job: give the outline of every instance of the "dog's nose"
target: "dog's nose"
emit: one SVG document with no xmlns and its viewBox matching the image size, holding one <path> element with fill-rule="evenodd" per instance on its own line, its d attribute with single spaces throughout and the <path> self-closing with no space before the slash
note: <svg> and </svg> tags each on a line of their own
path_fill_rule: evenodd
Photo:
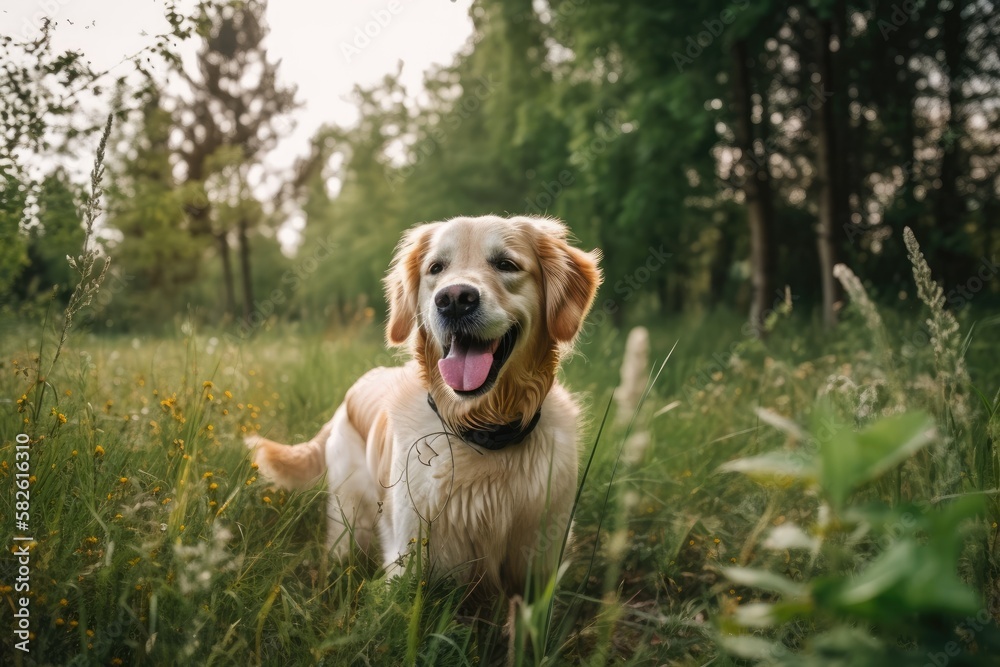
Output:
<svg viewBox="0 0 1000 667">
<path fill-rule="evenodd" d="M 440 314 L 451 319 L 458 319 L 475 311 L 479 304 L 480 296 L 478 289 L 469 285 L 458 284 L 442 288 L 435 296 L 435 304 Z"/>
</svg>

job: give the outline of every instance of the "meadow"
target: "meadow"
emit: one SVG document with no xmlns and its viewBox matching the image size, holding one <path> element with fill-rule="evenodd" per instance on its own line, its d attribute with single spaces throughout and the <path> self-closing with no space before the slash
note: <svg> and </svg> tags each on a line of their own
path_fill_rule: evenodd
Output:
<svg viewBox="0 0 1000 667">
<path fill-rule="evenodd" d="M 4 440 L 0 452 L 0 513 L 4 545 L 14 543 L 15 433 L 30 434 L 31 653 L 15 651 L 4 637 L 4 664 L 323 664 L 327 665 L 644 664 L 940 664 L 994 664 L 997 644 L 997 404 L 1000 364 L 996 316 L 966 308 L 952 332 L 945 311 L 925 307 L 911 294 L 906 306 L 880 310 L 859 296 L 834 336 L 789 304 L 773 313 L 765 340 L 744 335 L 742 318 L 720 311 L 649 323 L 651 355 L 643 400 L 630 407 L 612 402 L 628 331 L 600 322 L 588 327 L 562 375 L 587 406 L 574 541 L 552 586 L 515 606 L 499 605 L 493 618 L 470 618 L 461 607 L 462 592 L 446 581 L 426 581 L 414 561 L 402 581 L 388 587 L 372 562 L 331 563 L 323 551 L 324 489 L 288 494 L 261 480 L 240 439 L 249 430 L 292 443 L 315 433 L 355 378 L 372 366 L 396 361 L 381 345 L 380 322 L 364 322 L 346 330 L 320 332 L 277 321 L 246 341 L 179 323 L 174 334 L 155 337 L 72 335 L 49 373 L 57 342 L 48 328 L 17 326 L 4 333 L 0 386 Z M 13 569 L 5 567 L 0 584 L 5 609 L 15 609 Z"/>
</svg>

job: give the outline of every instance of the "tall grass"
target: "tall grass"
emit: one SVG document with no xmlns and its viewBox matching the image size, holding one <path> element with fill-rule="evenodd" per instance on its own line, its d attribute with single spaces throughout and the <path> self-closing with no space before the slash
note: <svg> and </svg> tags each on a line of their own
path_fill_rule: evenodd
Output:
<svg viewBox="0 0 1000 667">
<path fill-rule="evenodd" d="M 720 642 L 719 629 L 736 610 L 771 597 L 723 575 L 729 567 L 776 568 L 793 582 L 852 571 L 854 552 L 839 548 L 819 558 L 785 556 L 762 547 L 774 527 L 810 523 L 818 507 L 816 495 L 792 484 L 766 486 L 718 470 L 725 463 L 779 449 L 794 455 L 800 444 L 777 424 L 838 422 L 853 431 L 907 408 L 925 409 L 958 453 L 951 493 L 984 493 L 996 488 L 996 398 L 968 406 L 968 423 L 958 432 L 943 403 L 933 345 L 914 345 L 917 315 L 882 309 L 891 368 L 882 352 L 871 354 L 871 334 L 861 315 L 850 311 L 835 338 L 827 338 L 811 320 L 795 312 L 778 318 L 766 342 L 741 335 L 742 319 L 726 312 L 648 323 L 655 379 L 633 421 L 607 414 L 626 336 L 610 328 L 587 330 L 581 352 L 564 368 L 564 382 L 581 394 L 586 406 L 584 477 L 576 506 L 574 536 L 565 568 L 535 595 L 474 619 L 462 608 L 463 592 L 446 581 L 424 579 L 421 562 L 411 562 L 403 579 L 389 586 L 371 562 L 332 563 L 324 550 L 324 492 L 322 485 L 300 494 L 275 490 L 259 477 L 240 440 L 252 429 L 291 442 L 316 432 L 357 376 L 385 357 L 377 330 L 367 326 L 326 336 L 272 331 L 236 347 L 218 334 L 190 330 L 170 338 L 70 337 L 47 380 L 50 411 L 15 401 L 32 386 L 40 333 L 29 327 L 1 342 L 0 396 L 12 398 L 0 416 L 4 433 L 32 432 L 33 651 L 29 658 L 4 651 L 4 662 L 68 664 L 424 664 L 428 665 L 539 664 L 729 664 L 733 659 Z M 961 551 L 960 575 L 983 592 L 997 585 L 996 496 Z M 920 454 L 903 462 L 890 481 L 880 480 L 859 490 L 862 497 L 909 501 L 943 495 L 932 474 L 935 458 Z M 963 350 L 968 376 L 993 398 L 1000 383 L 1000 352 L 982 328 Z M 13 437 L 6 435 L 0 450 L 0 535 L 11 544 Z M 774 639 L 792 651 L 800 649 L 824 624 L 796 621 Z M 644 432 L 649 444 L 636 460 L 620 461 L 621 447 L 630 432 Z M 0 574 L 0 596 L 9 605 L 14 595 L 7 570 Z"/>
</svg>

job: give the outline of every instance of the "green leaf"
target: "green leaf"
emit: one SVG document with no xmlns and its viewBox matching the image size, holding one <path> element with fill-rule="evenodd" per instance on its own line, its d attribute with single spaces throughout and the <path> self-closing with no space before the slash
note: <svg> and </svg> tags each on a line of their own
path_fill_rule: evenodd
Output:
<svg viewBox="0 0 1000 667">
<path fill-rule="evenodd" d="M 875 480 L 934 440 L 935 434 L 932 420 L 923 413 L 911 413 L 885 418 L 863 430 L 856 433 L 847 426 L 838 424 L 829 414 L 821 414 L 819 422 L 824 427 L 813 431 L 819 443 L 821 467 L 820 474 L 822 486 L 835 507 L 842 508 L 850 493 L 862 485 Z"/>
<path fill-rule="evenodd" d="M 925 612 L 956 614 L 975 614 L 979 607 L 978 596 L 961 581 L 957 574 L 957 559 L 953 545 L 939 542 L 918 543 L 908 538 L 899 541 L 882 554 L 859 575 L 840 587 L 828 601 L 834 607 L 851 614 L 861 615 L 873 619 L 885 619 Z"/>
<path fill-rule="evenodd" d="M 812 460 L 802 458 L 790 452 L 782 451 L 776 451 L 757 456 L 733 460 L 720 466 L 719 470 L 723 472 L 737 472 L 745 474 L 758 483 L 786 488 L 794 482 L 814 482 L 817 477 L 816 467 Z"/>
<path fill-rule="evenodd" d="M 805 586 L 786 578 L 768 571 L 749 568 L 740 568 L 723 568 L 723 574 L 734 583 L 778 593 L 786 597 L 795 599 L 807 597 L 807 590 Z"/>
<path fill-rule="evenodd" d="M 787 649 L 779 643 L 771 642 L 760 637 L 748 635 L 739 635 L 737 636 L 723 636 L 719 640 L 724 649 L 731 654 L 741 658 L 753 660 L 763 660 L 776 657 L 788 653 Z"/>
</svg>

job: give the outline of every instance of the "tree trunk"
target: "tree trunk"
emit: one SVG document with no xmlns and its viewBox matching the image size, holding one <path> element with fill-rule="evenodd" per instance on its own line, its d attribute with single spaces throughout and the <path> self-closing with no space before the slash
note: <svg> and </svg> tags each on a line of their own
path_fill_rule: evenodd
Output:
<svg viewBox="0 0 1000 667">
<path fill-rule="evenodd" d="M 227 236 L 224 232 L 214 234 L 216 239 L 222 264 L 224 293 L 223 311 L 223 319 L 228 322 L 233 316 L 235 305 L 235 294 L 234 283 L 230 252 Z"/>
<path fill-rule="evenodd" d="M 817 180 L 820 190 L 818 206 L 817 244 L 821 277 L 823 323 L 828 330 L 834 328 L 838 322 L 835 304 L 839 294 L 836 280 L 833 275 L 833 268 L 837 261 L 836 242 L 837 228 L 846 229 L 842 214 L 846 207 L 841 206 L 837 135 L 832 103 L 827 103 L 827 96 L 835 92 L 830 41 L 832 26 L 830 20 L 819 20 L 817 24 L 817 54 L 818 92 L 814 89 L 810 96 L 810 102 L 818 98 L 819 109 L 815 112 L 817 143 Z"/>
<path fill-rule="evenodd" d="M 755 150 L 752 117 L 751 85 L 747 59 L 746 42 L 738 39 L 732 47 L 734 73 L 733 86 L 733 102 L 736 119 L 735 127 L 736 145 L 740 153 L 739 165 L 742 166 L 743 189 L 746 201 L 750 238 L 750 265 L 752 290 L 749 323 L 757 338 L 764 335 L 764 315 L 771 305 L 772 277 L 771 265 L 772 247 L 773 207 L 767 145 L 763 146 L 759 154 Z"/>
<path fill-rule="evenodd" d="M 941 264 L 940 268 L 946 284 L 953 284 L 958 281 L 967 269 L 965 265 L 968 255 L 965 249 L 956 247 L 956 241 L 964 236 L 962 232 L 964 205 L 958 190 L 960 139 L 963 132 L 960 114 L 964 43 L 963 24 L 961 14 L 965 4 L 959 0 L 953 0 L 949 9 L 944 12 L 942 31 L 943 48 L 948 76 L 948 121 L 940 143 L 941 154 L 940 175 L 941 185 L 936 202 L 935 231 L 939 238 L 937 252 Z"/>
<path fill-rule="evenodd" d="M 247 232 L 247 220 L 241 217 L 238 224 L 238 239 L 243 297 L 243 320 L 249 326 L 253 325 L 252 318 L 254 307 L 254 301 L 252 279 L 250 251 Z"/>
</svg>

